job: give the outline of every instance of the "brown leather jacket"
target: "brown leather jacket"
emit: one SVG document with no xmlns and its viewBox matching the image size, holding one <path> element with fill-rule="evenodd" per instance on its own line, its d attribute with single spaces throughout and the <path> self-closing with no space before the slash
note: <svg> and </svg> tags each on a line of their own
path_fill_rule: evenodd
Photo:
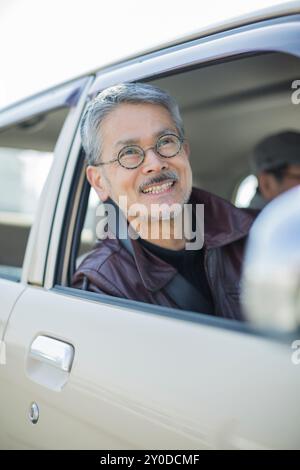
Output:
<svg viewBox="0 0 300 470">
<path fill-rule="evenodd" d="M 148 251 L 135 240 L 131 241 L 134 253 L 134 258 L 118 240 L 107 238 L 98 242 L 94 248 L 81 263 L 72 280 L 72 287 L 123 298 L 165 306 L 179 308 L 165 290 L 166 284 L 174 277 L 177 272 L 175 268 Z M 255 212 L 237 208 L 227 201 L 203 190 L 193 188 L 190 202 L 204 205 L 204 258 L 205 270 L 212 295 L 216 315 L 232 319 L 243 320 L 239 302 L 241 266 L 246 238 L 250 227 L 255 217 Z"/>
</svg>

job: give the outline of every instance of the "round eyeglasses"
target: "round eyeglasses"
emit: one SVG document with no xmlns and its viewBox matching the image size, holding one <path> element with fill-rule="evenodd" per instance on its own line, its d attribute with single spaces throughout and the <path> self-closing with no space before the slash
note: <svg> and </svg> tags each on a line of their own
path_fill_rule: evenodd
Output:
<svg viewBox="0 0 300 470">
<path fill-rule="evenodd" d="M 140 166 L 143 162 L 145 158 L 147 151 L 151 149 L 155 151 L 158 155 L 164 158 L 171 158 L 176 156 L 181 150 L 184 139 L 179 137 L 175 134 L 166 134 L 159 137 L 155 145 L 144 150 L 144 149 L 137 145 L 129 145 L 122 148 L 119 152 L 117 157 L 109 161 L 105 162 L 100 162 L 93 166 L 98 166 L 112 163 L 117 161 L 123 167 L 127 169 L 134 169 Z"/>
</svg>

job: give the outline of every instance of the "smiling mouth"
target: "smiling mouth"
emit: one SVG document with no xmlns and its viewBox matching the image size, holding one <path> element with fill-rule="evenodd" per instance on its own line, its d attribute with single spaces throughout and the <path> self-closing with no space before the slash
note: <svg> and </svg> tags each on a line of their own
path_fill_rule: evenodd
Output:
<svg viewBox="0 0 300 470">
<path fill-rule="evenodd" d="M 143 194 L 160 194 L 168 191 L 175 185 L 176 181 L 173 180 L 173 181 L 164 182 L 160 184 L 155 184 L 144 189 L 142 191 Z"/>
</svg>

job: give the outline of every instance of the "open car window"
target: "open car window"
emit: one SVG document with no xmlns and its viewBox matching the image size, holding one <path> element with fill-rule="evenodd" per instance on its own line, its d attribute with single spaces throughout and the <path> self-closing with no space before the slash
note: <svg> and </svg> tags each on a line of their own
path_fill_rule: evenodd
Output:
<svg viewBox="0 0 300 470">
<path fill-rule="evenodd" d="M 184 122 L 187 137 L 191 145 L 191 162 L 194 186 L 204 189 L 240 206 L 236 199 L 238 185 L 251 173 L 250 160 L 253 149 L 258 142 L 267 135 L 288 128 L 300 130 L 297 107 L 291 102 L 291 84 L 300 73 L 300 60 L 293 56 L 281 53 L 263 53 L 218 62 L 190 70 L 183 70 L 179 73 L 158 78 L 153 77 L 149 82 L 169 92 L 178 102 Z M 73 236 L 69 253 L 62 261 L 58 284 L 71 287 L 71 278 L 79 264 L 92 249 L 97 239 L 96 229 L 97 223 L 96 211 L 99 204 L 96 194 L 90 188 L 84 177 L 85 167 L 84 156 L 81 152 L 78 170 L 78 185 L 74 187 L 74 197 L 69 207 L 73 215 L 69 220 L 74 222 L 68 235 Z"/>
<path fill-rule="evenodd" d="M 249 57 L 237 58 L 233 61 L 228 61 L 154 80 L 149 82 L 168 91 L 178 101 L 185 126 L 186 133 L 191 145 L 191 162 L 195 187 L 200 187 L 231 201 L 239 207 L 247 207 L 249 202 L 255 191 L 256 179 L 251 173 L 250 161 L 256 144 L 266 136 L 287 128 L 300 130 L 297 107 L 291 101 L 291 84 L 300 73 L 300 60 L 295 57 L 279 53 L 267 53 Z M 81 250 L 84 250 L 87 234 L 91 234 L 91 220 L 95 218 L 97 196 L 92 191 L 88 207 L 88 215 L 83 228 Z"/>
</svg>

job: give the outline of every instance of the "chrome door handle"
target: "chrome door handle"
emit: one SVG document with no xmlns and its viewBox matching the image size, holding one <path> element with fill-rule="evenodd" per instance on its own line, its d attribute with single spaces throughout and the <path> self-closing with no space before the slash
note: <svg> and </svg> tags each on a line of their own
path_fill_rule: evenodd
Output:
<svg viewBox="0 0 300 470">
<path fill-rule="evenodd" d="M 30 358 L 34 359 L 38 361 L 43 362 L 52 366 L 65 372 L 70 372 L 72 365 L 75 351 L 73 346 L 71 344 L 46 336 L 38 336 L 31 345 L 29 353 Z"/>
</svg>

